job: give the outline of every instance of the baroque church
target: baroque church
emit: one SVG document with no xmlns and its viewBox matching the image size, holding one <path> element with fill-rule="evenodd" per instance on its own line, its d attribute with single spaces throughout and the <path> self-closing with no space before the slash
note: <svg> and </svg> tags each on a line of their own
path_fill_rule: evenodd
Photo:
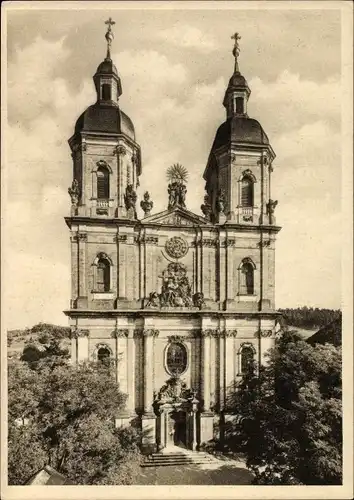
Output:
<svg viewBox="0 0 354 500">
<path fill-rule="evenodd" d="M 116 415 L 116 426 L 137 424 L 142 431 L 142 446 L 148 452 L 179 446 L 193 450 L 216 436 L 221 438 L 229 416 L 228 395 L 253 362 L 261 363 L 265 353 L 274 343 L 278 314 L 275 308 L 275 239 L 279 230 L 274 215 L 277 202 L 272 200 L 271 183 L 275 154 L 261 124 L 248 116 L 248 102 L 251 91 L 239 68 L 239 35 L 233 35 L 234 70 L 227 86 L 223 103 L 226 119 L 217 129 L 204 172 L 205 196 L 201 203 L 201 214 L 189 212 L 186 194 L 187 170 L 177 163 L 166 169 L 169 180 L 165 211 L 153 212 L 153 193 L 144 192 L 139 203 L 137 191 L 143 166 L 143 158 L 132 120 L 122 110 L 120 100 L 122 93 L 121 78 L 111 58 L 112 30 L 113 21 L 109 18 L 106 36 L 107 54 L 93 76 L 97 99 L 78 119 L 69 142 L 73 163 L 73 181 L 68 191 L 71 199 L 71 215 L 64 220 L 70 230 L 71 252 L 71 303 L 67 313 L 71 328 L 73 362 L 111 360 L 120 390 L 128 395 L 125 411 Z M 138 202 L 144 215 L 140 220 L 136 210 Z"/>
</svg>

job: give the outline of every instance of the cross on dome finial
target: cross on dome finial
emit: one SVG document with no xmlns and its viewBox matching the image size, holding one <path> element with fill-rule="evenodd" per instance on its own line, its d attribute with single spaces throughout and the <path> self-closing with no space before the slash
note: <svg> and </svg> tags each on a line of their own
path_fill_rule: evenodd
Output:
<svg viewBox="0 0 354 500">
<path fill-rule="evenodd" d="M 108 25 L 108 29 L 105 35 L 105 36 L 107 43 L 107 54 L 106 58 L 108 59 L 112 59 L 111 58 L 110 50 L 111 44 L 114 38 L 114 34 L 112 31 L 112 27 L 115 23 L 112 19 L 110 16 L 109 19 L 104 23 Z"/>
<path fill-rule="evenodd" d="M 231 36 L 231 40 L 232 38 L 235 42 L 234 45 L 233 50 L 232 52 L 235 58 L 235 67 L 234 71 L 237 72 L 239 72 L 238 61 L 238 57 L 240 53 L 240 48 L 238 42 L 241 38 L 241 37 L 237 31 L 235 34 Z"/>
</svg>

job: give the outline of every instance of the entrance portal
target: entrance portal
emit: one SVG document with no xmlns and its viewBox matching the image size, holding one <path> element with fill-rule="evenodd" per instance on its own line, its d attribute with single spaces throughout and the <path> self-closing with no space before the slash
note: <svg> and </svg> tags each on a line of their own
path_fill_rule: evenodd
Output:
<svg viewBox="0 0 354 500">
<path fill-rule="evenodd" d="M 187 443 L 186 420 L 186 412 L 182 411 L 174 411 L 169 414 L 170 426 L 171 429 L 170 434 L 171 437 L 170 442 L 171 444 L 185 448 L 187 447 Z"/>
</svg>

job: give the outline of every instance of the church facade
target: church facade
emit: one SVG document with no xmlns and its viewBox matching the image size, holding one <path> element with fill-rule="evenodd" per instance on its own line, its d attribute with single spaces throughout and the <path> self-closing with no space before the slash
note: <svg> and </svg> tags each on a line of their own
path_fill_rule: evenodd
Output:
<svg viewBox="0 0 354 500">
<path fill-rule="evenodd" d="M 252 361 L 262 362 L 264 354 L 274 343 L 278 313 L 275 308 L 275 239 L 279 230 L 274 217 L 276 202 L 272 200 L 271 183 L 275 154 L 260 124 L 248 116 L 247 109 L 250 90 L 238 67 L 238 35 L 234 36 L 235 67 L 225 93 L 226 120 L 217 130 L 204 173 L 206 192 L 200 215 L 188 211 L 186 195 L 187 171 L 177 163 L 168 169 L 169 182 L 165 210 L 154 214 L 152 194 L 144 192 L 140 203 L 144 216 L 139 220 L 137 216 L 139 177 L 142 171 L 142 157 L 132 121 L 122 110 L 119 99 L 122 93 L 121 79 L 109 53 L 114 34 L 109 20 L 107 35 L 107 55 L 93 77 L 98 100 L 77 119 L 73 136 L 69 140 L 73 162 L 73 181 L 69 191 L 71 199 L 71 214 L 65 220 L 70 230 L 72 295 L 68 314 L 72 333 L 72 361 L 76 363 L 91 360 L 102 361 L 110 358 L 114 363 L 114 373 L 120 390 L 128 395 L 125 411 L 117 414 L 116 425 L 126 425 L 133 422 L 142 429 L 143 447 L 149 452 L 175 445 L 195 450 L 203 443 L 220 434 L 228 417 L 228 395 Z"/>
</svg>

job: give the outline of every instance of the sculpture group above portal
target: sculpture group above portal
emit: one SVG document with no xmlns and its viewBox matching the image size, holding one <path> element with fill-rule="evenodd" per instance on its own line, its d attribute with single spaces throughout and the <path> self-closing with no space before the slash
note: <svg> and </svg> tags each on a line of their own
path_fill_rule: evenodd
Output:
<svg viewBox="0 0 354 500">
<path fill-rule="evenodd" d="M 193 306 L 192 291 L 187 274 L 186 267 L 180 263 L 170 263 L 162 275 L 162 282 L 161 293 L 151 292 L 146 306 L 149 307 L 188 307 Z"/>
<path fill-rule="evenodd" d="M 170 263 L 167 268 L 163 273 L 162 277 L 163 281 L 160 299 L 162 306 L 191 306 L 192 304 L 191 288 L 187 274 L 186 267 L 180 263 Z"/>
<path fill-rule="evenodd" d="M 193 402 L 199 403 L 196 399 L 196 391 L 191 389 L 187 388 L 186 382 L 177 376 L 175 377 L 171 377 L 162 387 L 158 393 L 155 393 L 155 401 L 159 401 L 160 403 L 173 402 L 184 400 L 193 400 Z"/>
<path fill-rule="evenodd" d="M 167 178 L 169 182 L 168 187 L 168 210 L 172 209 L 178 206 L 182 208 L 186 208 L 185 200 L 186 196 L 187 190 L 185 183 L 188 178 L 188 172 L 186 168 L 181 165 L 177 163 L 168 168 L 167 173 Z"/>
</svg>

